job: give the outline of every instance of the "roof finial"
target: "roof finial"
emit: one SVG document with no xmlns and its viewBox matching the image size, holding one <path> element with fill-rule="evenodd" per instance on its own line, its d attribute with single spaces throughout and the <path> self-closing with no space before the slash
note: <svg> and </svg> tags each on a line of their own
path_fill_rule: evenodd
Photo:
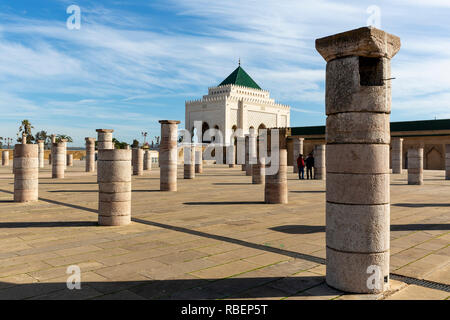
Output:
<svg viewBox="0 0 450 320">
<path fill-rule="evenodd" d="M 239 66 L 241 65 L 241 61 L 239 56 L 238 66 Z"/>
</svg>

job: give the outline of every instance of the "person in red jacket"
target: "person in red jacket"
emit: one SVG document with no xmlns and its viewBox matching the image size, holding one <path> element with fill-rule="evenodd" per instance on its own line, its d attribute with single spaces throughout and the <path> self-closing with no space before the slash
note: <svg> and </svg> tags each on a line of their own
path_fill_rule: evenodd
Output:
<svg viewBox="0 0 450 320">
<path fill-rule="evenodd" d="M 305 164 L 302 153 L 301 155 L 300 153 L 299 156 L 297 158 L 297 163 L 298 169 L 299 179 L 304 179 L 304 170 Z"/>
</svg>

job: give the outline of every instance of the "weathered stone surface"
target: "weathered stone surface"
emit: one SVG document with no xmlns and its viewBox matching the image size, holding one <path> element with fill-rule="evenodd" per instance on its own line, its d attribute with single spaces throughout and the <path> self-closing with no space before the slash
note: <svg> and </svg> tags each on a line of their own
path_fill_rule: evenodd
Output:
<svg viewBox="0 0 450 320">
<path fill-rule="evenodd" d="M 394 174 L 401 174 L 402 172 L 402 167 L 403 147 L 403 139 L 401 138 L 392 138 L 392 158 L 391 156 L 392 172 Z"/>
<path fill-rule="evenodd" d="M 195 151 L 195 173 L 203 173 L 203 163 L 202 150 L 200 146 L 200 149 Z"/>
<path fill-rule="evenodd" d="M 151 169 L 152 163 L 151 154 L 149 150 L 145 150 L 144 153 L 144 157 L 143 170 L 146 171 L 150 171 Z"/>
<path fill-rule="evenodd" d="M 384 113 L 366 113 L 350 112 L 348 113 L 340 113 L 327 116 L 326 127 L 326 136 L 327 144 L 365 143 L 366 144 L 390 144 L 390 128 L 389 115 Z"/>
<path fill-rule="evenodd" d="M 161 137 L 159 158 L 160 170 L 160 191 L 177 191 L 177 157 L 178 159 L 177 150 L 177 126 L 181 121 L 169 120 L 160 120 L 161 126 Z"/>
<path fill-rule="evenodd" d="M 112 134 L 114 130 L 112 129 L 96 129 L 97 134 L 98 132 L 97 142 L 97 146 L 98 150 L 103 149 L 114 149 L 114 147 L 112 141 Z"/>
<path fill-rule="evenodd" d="M 138 148 L 133 148 L 132 151 L 132 159 L 133 175 L 139 176 L 143 175 L 144 157 L 144 152 L 142 149 Z"/>
<path fill-rule="evenodd" d="M 316 145 L 314 149 L 314 179 L 319 180 L 325 180 L 326 176 L 326 146 L 322 144 L 323 145 Z"/>
<path fill-rule="evenodd" d="M 400 38 L 369 26 L 316 40 L 316 48 L 327 62 L 326 97 L 326 108 L 327 120 L 326 129 L 327 153 L 327 181 L 326 185 L 327 213 L 327 273 L 326 280 L 329 285 L 341 290 L 360 293 L 372 293 L 385 290 L 389 282 L 376 290 L 367 286 L 367 267 L 376 264 L 382 266 L 382 275 L 389 276 L 389 213 L 390 191 L 389 158 L 390 128 L 389 117 L 391 106 L 390 59 L 400 50 Z"/>
<path fill-rule="evenodd" d="M 348 204 L 375 205 L 388 204 L 390 201 L 389 192 L 390 178 L 389 174 L 344 174 L 328 173 L 327 178 L 326 191 L 327 201 L 335 203 Z"/>
<path fill-rule="evenodd" d="M 229 145 L 227 146 L 226 147 L 226 162 L 229 166 L 229 168 L 234 168 L 236 164 L 236 147 L 233 145 Z"/>
<path fill-rule="evenodd" d="M 258 163 L 253 165 L 252 166 L 252 184 L 265 184 L 265 160 L 264 158 L 260 159 L 258 157 Z"/>
<path fill-rule="evenodd" d="M 38 148 L 38 152 L 39 168 L 44 168 L 44 140 L 37 140 Z"/>
<path fill-rule="evenodd" d="M 390 94 L 391 90 L 389 81 L 386 81 L 385 85 L 367 86 L 361 84 L 361 80 L 359 68 L 361 58 L 358 56 L 351 56 L 330 61 L 327 65 L 326 82 L 326 114 L 329 115 L 344 112 L 375 112 L 390 113 L 391 107 L 391 99 Z M 388 59 L 381 58 L 380 62 L 381 66 L 379 67 L 380 79 L 390 79 L 390 63 Z"/>
<path fill-rule="evenodd" d="M 14 161 L 13 165 L 14 169 L 14 201 L 19 202 L 38 201 L 38 168 L 39 164 L 38 155 L 38 145 L 34 144 L 16 144 L 14 150 Z"/>
<path fill-rule="evenodd" d="M 8 166 L 9 164 L 9 151 L 2 151 L 2 166 Z"/>
<path fill-rule="evenodd" d="M 65 166 L 66 155 L 65 154 L 65 142 L 59 142 L 57 143 L 53 143 L 52 146 L 52 178 L 57 178 L 61 179 L 64 178 Z"/>
<path fill-rule="evenodd" d="M 184 179 L 194 179 L 195 177 L 195 146 L 186 146 L 184 149 Z"/>
<path fill-rule="evenodd" d="M 95 138 L 86 137 L 85 139 L 86 143 L 86 151 L 85 170 L 87 172 L 94 172 L 95 170 Z"/>
<path fill-rule="evenodd" d="M 377 253 L 354 253 L 337 251 L 327 247 L 326 252 L 327 263 L 326 268 L 326 280 L 327 284 L 335 288 L 346 292 L 363 293 L 375 293 L 384 291 L 388 289 L 388 282 L 383 281 L 385 277 L 389 277 L 389 251 Z M 373 273 L 368 273 L 368 268 L 372 266 L 378 267 L 380 272 L 380 278 L 379 278 L 381 289 L 373 288 L 369 288 L 367 284 L 369 277 L 373 276 Z"/>
<path fill-rule="evenodd" d="M 326 146 L 326 167 L 327 173 L 346 173 L 369 174 L 374 174 L 389 173 L 389 145 L 383 144 L 330 144 Z"/>
<path fill-rule="evenodd" d="M 131 164 L 132 154 L 131 150 L 121 149 L 99 149 L 98 165 L 99 199 L 99 212 L 98 221 L 99 225 L 114 226 L 130 224 L 131 219 L 131 174 L 132 168 Z"/>
<path fill-rule="evenodd" d="M 385 251 L 389 249 L 390 208 L 389 204 L 381 205 L 350 205 L 326 203 L 326 240 L 327 246 L 336 250 L 350 252 L 368 253 Z"/>
<path fill-rule="evenodd" d="M 66 157 L 66 165 L 69 166 L 73 166 L 73 154 L 67 154 Z"/>
<path fill-rule="evenodd" d="M 408 149 L 408 184 L 411 185 L 422 185 L 423 183 L 423 148 L 416 148 L 412 149 Z"/>
<path fill-rule="evenodd" d="M 265 203 L 274 204 L 284 204 L 288 203 L 287 173 L 287 150 L 282 148 L 279 152 L 279 169 L 276 174 L 270 175 L 266 172 L 265 189 Z"/>
<path fill-rule="evenodd" d="M 316 40 L 316 49 L 327 62 L 337 58 L 349 56 L 381 57 L 385 57 L 391 59 L 399 50 L 401 45 L 400 38 L 373 27 L 364 27 L 352 30 L 345 32 L 322 38 Z"/>
</svg>

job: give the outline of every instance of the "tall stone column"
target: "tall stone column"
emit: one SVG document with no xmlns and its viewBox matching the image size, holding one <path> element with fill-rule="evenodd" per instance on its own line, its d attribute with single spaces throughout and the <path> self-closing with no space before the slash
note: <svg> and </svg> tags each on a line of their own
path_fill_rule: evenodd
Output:
<svg viewBox="0 0 450 320">
<path fill-rule="evenodd" d="M 450 180 L 450 144 L 446 144 L 445 147 L 445 164 L 446 180 Z"/>
<path fill-rule="evenodd" d="M 323 144 L 319 145 L 316 145 L 314 149 L 314 179 L 319 180 L 325 180 L 326 174 L 326 146 Z"/>
<path fill-rule="evenodd" d="M 5 151 L 7 150 L 3 151 L 2 152 L 2 166 L 8 166 L 9 164 L 9 151 Z"/>
<path fill-rule="evenodd" d="M 38 155 L 38 145 L 34 144 L 16 144 L 14 150 L 14 201 L 19 202 L 38 201 L 38 168 L 39 164 Z"/>
<path fill-rule="evenodd" d="M 97 143 L 97 148 L 98 150 L 105 149 L 114 149 L 114 148 L 112 140 L 112 133 L 115 131 L 112 129 L 96 129 L 97 134 L 98 132 Z"/>
<path fill-rule="evenodd" d="M 139 176 L 143 175 L 143 170 L 144 160 L 143 162 L 144 153 L 142 149 L 138 147 L 132 149 L 132 159 L 133 175 Z"/>
<path fill-rule="evenodd" d="M 144 153 L 144 171 L 149 171 L 151 170 L 151 166 L 152 162 L 150 150 L 145 150 Z"/>
<path fill-rule="evenodd" d="M 22 135 L 22 144 L 27 144 L 27 134 L 23 132 Z"/>
<path fill-rule="evenodd" d="M 62 144 L 63 142 L 64 150 L 64 169 L 66 169 L 67 165 L 67 139 L 61 139 Z"/>
<path fill-rule="evenodd" d="M 392 168 L 392 173 L 395 174 L 401 174 L 402 172 L 402 163 L 403 143 L 403 139 L 401 138 L 392 138 L 392 154 L 391 158 Z"/>
<path fill-rule="evenodd" d="M 131 159 L 132 157 L 131 150 L 119 149 L 100 149 L 98 153 L 98 173 L 99 195 L 99 207 L 98 224 L 104 226 L 117 226 L 126 225 L 131 222 Z"/>
<path fill-rule="evenodd" d="M 87 137 L 85 138 L 86 144 L 86 153 L 85 172 L 94 172 L 95 170 L 95 138 Z"/>
<path fill-rule="evenodd" d="M 66 157 L 66 165 L 72 167 L 73 165 L 73 154 L 67 154 Z"/>
<path fill-rule="evenodd" d="M 252 184 L 265 184 L 265 159 L 263 158 L 260 159 L 258 156 L 257 163 L 257 164 L 252 165 Z"/>
<path fill-rule="evenodd" d="M 180 121 L 174 120 L 160 120 L 159 123 L 161 123 L 161 136 L 159 160 L 160 168 L 160 191 L 177 191 L 177 138 L 178 134 L 177 132 Z"/>
<path fill-rule="evenodd" d="M 53 134 L 49 137 L 51 137 L 51 142 L 50 151 L 48 159 L 49 166 L 50 165 L 52 164 L 53 148 L 53 144 L 56 143 L 56 135 Z"/>
<path fill-rule="evenodd" d="M 288 203 L 287 173 L 287 145 L 286 141 L 288 130 L 287 128 L 282 128 L 278 129 L 267 129 L 268 138 L 267 145 L 267 150 L 272 153 L 271 147 L 271 143 L 272 135 L 273 130 L 279 130 L 279 168 L 275 174 L 268 173 L 272 170 L 265 170 L 265 203 L 274 204 L 284 204 Z M 270 165 L 273 166 L 273 163 Z"/>
<path fill-rule="evenodd" d="M 38 160 L 39 164 L 38 167 L 40 168 L 44 168 L 44 140 L 37 140 L 38 150 Z"/>
<path fill-rule="evenodd" d="M 327 167 L 326 196 L 326 282 L 331 286 L 343 291 L 361 293 L 375 293 L 385 291 L 389 286 L 390 180 L 389 173 L 390 118 L 391 102 L 390 59 L 400 50 L 400 39 L 381 30 L 371 27 L 357 29 L 316 40 L 316 48 L 327 62 L 326 71 L 326 139 L 327 143 L 326 158 Z"/>
<path fill-rule="evenodd" d="M 293 171 L 294 173 L 298 173 L 298 170 L 297 159 L 300 154 L 303 154 L 303 148 L 304 138 L 294 138 L 293 141 Z"/>
<path fill-rule="evenodd" d="M 202 147 L 200 146 L 195 152 L 195 173 L 203 173 L 203 166 L 202 151 Z"/>
<path fill-rule="evenodd" d="M 408 185 L 423 185 L 423 147 L 417 147 L 415 148 L 408 149 Z"/>
<path fill-rule="evenodd" d="M 227 147 L 227 155 L 229 163 L 229 168 L 235 168 L 236 164 L 236 146 L 234 145 L 230 145 L 228 146 Z"/>
<path fill-rule="evenodd" d="M 57 143 L 53 143 L 52 146 L 52 152 L 53 156 L 52 163 L 52 178 L 64 178 L 65 152 L 64 154 L 65 149 L 64 147 L 65 143 L 63 142 L 59 142 Z"/>
<path fill-rule="evenodd" d="M 184 147 L 184 179 L 194 179 L 195 177 L 195 146 L 192 145 Z"/>
</svg>

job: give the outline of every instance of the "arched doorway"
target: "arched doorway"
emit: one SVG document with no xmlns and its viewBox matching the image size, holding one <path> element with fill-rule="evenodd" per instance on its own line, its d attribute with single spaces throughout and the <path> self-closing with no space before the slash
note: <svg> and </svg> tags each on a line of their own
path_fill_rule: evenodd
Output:
<svg viewBox="0 0 450 320">
<path fill-rule="evenodd" d="M 208 129 L 209 131 L 209 126 L 207 122 L 203 122 L 202 127 L 202 141 L 203 143 L 207 142 L 211 142 L 210 141 L 205 139 L 205 133 Z"/>
<path fill-rule="evenodd" d="M 433 147 L 426 155 L 426 169 L 431 170 L 441 170 L 443 166 L 442 165 L 442 154 Z"/>
<path fill-rule="evenodd" d="M 258 136 L 260 134 L 260 130 L 262 129 L 266 129 L 266 125 L 263 123 L 261 123 L 258 128 Z"/>
</svg>

